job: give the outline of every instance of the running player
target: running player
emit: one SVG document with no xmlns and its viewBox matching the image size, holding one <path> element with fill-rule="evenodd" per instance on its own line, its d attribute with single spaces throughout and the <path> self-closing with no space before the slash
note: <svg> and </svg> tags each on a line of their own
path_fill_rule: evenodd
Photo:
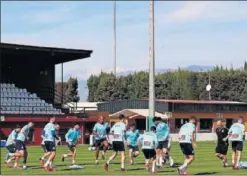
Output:
<svg viewBox="0 0 247 176">
<path fill-rule="evenodd" d="M 16 145 L 15 141 L 17 137 L 19 132 L 20 132 L 21 128 L 19 124 L 17 124 L 15 128 L 10 134 L 7 140 L 6 144 L 6 148 L 8 151 L 6 154 L 6 163 L 12 163 L 7 161 L 11 158 L 11 157 L 16 151 Z"/>
<path fill-rule="evenodd" d="M 172 141 L 172 137 L 170 133 L 170 129 L 169 127 L 168 140 L 168 145 L 167 149 L 168 151 L 165 157 L 164 161 L 169 161 L 170 167 L 173 167 L 174 163 L 172 156 L 170 154 L 171 147 Z"/>
<path fill-rule="evenodd" d="M 137 130 L 135 124 L 131 124 L 133 125 L 130 125 L 130 129 L 126 132 L 126 140 L 128 145 L 129 151 L 130 166 L 131 165 L 135 164 L 134 163 L 134 162 L 133 158 L 135 158 L 139 155 L 139 151 L 137 143 L 137 140 L 140 135 L 139 132 L 139 130 Z"/>
<path fill-rule="evenodd" d="M 189 121 L 189 122 L 183 125 L 180 129 L 179 135 L 179 139 L 180 147 L 182 151 L 185 156 L 186 157 L 183 165 L 178 168 L 178 170 L 179 174 L 184 175 L 182 174 L 187 174 L 187 168 L 193 161 L 195 157 L 194 156 L 194 151 L 193 147 L 197 148 L 195 137 L 195 131 L 196 117 L 192 116 Z"/>
<path fill-rule="evenodd" d="M 239 117 L 237 123 L 234 123 L 229 130 L 229 134 L 224 140 L 226 141 L 229 137 L 229 139 L 232 143 L 232 168 L 235 169 L 239 169 L 239 161 L 240 163 L 243 147 L 243 142 L 245 135 L 245 126 L 243 124 L 243 117 Z"/>
<path fill-rule="evenodd" d="M 54 159 L 56 155 L 56 149 L 55 138 L 57 138 L 56 131 L 57 130 L 59 129 L 59 125 L 58 124 L 54 125 L 55 119 L 55 117 L 51 117 L 50 120 L 50 122 L 46 125 L 44 129 L 45 133 L 45 139 L 44 141 L 47 152 L 49 152 L 48 159 L 44 165 L 44 170 L 47 171 L 54 171 L 54 168 L 52 166 L 52 162 Z"/>
<path fill-rule="evenodd" d="M 93 129 L 93 134 L 94 134 L 96 139 L 95 142 L 96 151 L 95 152 L 95 164 L 98 164 L 98 160 L 99 152 L 100 149 L 103 145 L 102 158 L 104 161 L 105 157 L 105 153 L 108 148 L 109 144 L 108 145 L 107 134 L 107 129 L 110 128 L 109 124 L 106 122 L 104 122 L 104 118 L 101 116 L 100 115 L 98 123 L 96 123 Z"/>
<path fill-rule="evenodd" d="M 158 143 L 156 154 L 157 152 L 157 161 L 156 159 L 157 165 L 158 167 L 162 167 L 163 159 L 165 154 L 167 154 L 168 150 L 168 137 L 169 129 L 167 124 L 163 122 L 161 118 L 159 117 L 154 117 L 153 121 L 156 126 L 156 134 L 158 139 L 159 145 Z"/>
<path fill-rule="evenodd" d="M 23 169 L 26 170 L 27 168 L 26 164 L 27 162 L 27 158 L 28 154 L 25 143 L 29 138 L 28 136 L 30 132 L 30 127 L 31 129 L 34 125 L 34 123 L 32 122 L 30 122 L 22 128 L 18 134 L 18 135 L 15 142 L 16 142 L 16 150 L 15 154 L 13 154 L 14 159 L 15 157 L 15 161 L 14 168 L 21 168 L 18 166 L 18 162 L 21 157 L 23 157 Z M 10 161 L 8 159 L 7 165 L 10 165 Z"/>
<path fill-rule="evenodd" d="M 48 153 L 45 145 L 45 141 L 44 143 L 45 139 L 45 130 L 43 129 L 41 133 L 41 140 L 42 138 L 41 146 L 42 150 L 43 148 L 44 154 L 43 155 L 40 159 L 40 166 L 43 167 L 44 166 L 44 162 L 45 158 L 47 158 L 50 154 L 50 153 L 49 151 Z"/>
<path fill-rule="evenodd" d="M 62 162 L 64 162 L 65 158 L 68 157 L 72 157 L 72 165 L 75 165 L 76 151 L 76 146 L 78 142 L 78 141 L 81 137 L 81 133 L 80 129 L 79 131 L 80 127 L 79 123 L 76 123 L 74 126 L 74 128 L 72 128 L 67 132 L 65 136 L 66 142 L 68 147 L 71 152 L 67 154 L 63 154 L 62 157 Z"/>
<path fill-rule="evenodd" d="M 155 150 L 158 145 L 158 141 L 157 136 L 155 133 L 156 128 L 157 127 L 153 126 L 150 128 L 150 132 L 146 132 L 138 138 L 138 143 L 141 143 L 142 147 L 142 150 L 145 157 L 145 166 L 147 171 L 150 171 L 150 159 L 152 159 L 152 168 L 151 170 L 153 174 L 156 172 L 156 150 Z"/>
<path fill-rule="evenodd" d="M 109 132 L 113 134 L 112 145 L 114 153 L 113 154 L 105 164 L 104 167 L 105 170 L 108 171 L 108 168 L 111 161 L 115 159 L 119 151 L 120 153 L 121 151 L 121 171 L 125 171 L 125 149 L 124 144 L 125 140 L 126 126 L 124 122 L 125 118 L 126 117 L 122 114 L 119 115 L 120 122 L 115 123 L 111 129 L 112 130 Z"/>
<path fill-rule="evenodd" d="M 217 157 L 223 161 L 223 167 L 227 167 L 228 166 L 227 161 L 227 153 L 229 144 L 228 143 L 228 139 L 224 140 L 228 135 L 228 129 L 225 127 L 224 126 L 222 120 L 217 120 L 216 124 L 217 126 L 216 130 L 217 140 L 217 145 L 215 150 L 216 154 L 215 153 L 216 157 Z"/>
</svg>

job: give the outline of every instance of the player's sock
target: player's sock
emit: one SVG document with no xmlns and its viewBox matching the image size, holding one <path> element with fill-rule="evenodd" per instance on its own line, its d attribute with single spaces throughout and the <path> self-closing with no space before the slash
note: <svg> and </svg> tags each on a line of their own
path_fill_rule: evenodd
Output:
<svg viewBox="0 0 247 176">
<path fill-rule="evenodd" d="M 14 168 L 17 167 L 18 163 L 17 165 L 17 162 L 14 163 Z"/>
<path fill-rule="evenodd" d="M 238 163 L 237 161 L 236 166 L 239 166 L 239 162 Z"/>
<path fill-rule="evenodd" d="M 46 158 L 42 157 L 41 156 L 40 160 L 44 160 Z"/>
<path fill-rule="evenodd" d="M 174 164 L 174 162 L 171 156 L 169 156 L 169 160 L 170 166 L 173 166 Z"/>
<path fill-rule="evenodd" d="M 187 167 L 187 163 L 184 163 L 183 165 L 178 168 L 181 169 L 182 169 Z"/>
<path fill-rule="evenodd" d="M 11 159 L 8 159 L 7 163 L 8 161 L 8 163 L 11 162 Z"/>
<path fill-rule="evenodd" d="M 163 162 L 163 157 L 161 157 L 163 156 L 159 157 L 159 165 L 161 166 Z"/>
<path fill-rule="evenodd" d="M 72 160 L 72 164 L 74 165 L 75 164 L 75 160 Z"/>
<path fill-rule="evenodd" d="M 64 159 L 65 158 L 69 156 L 66 154 L 63 155 Z"/>
<path fill-rule="evenodd" d="M 152 164 L 152 172 L 155 172 L 155 166 L 156 165 Z"/>
<path fill-rule="evenodd" d="M 51 160 L 49 163 L 49 167 L 52 168 L 53 166 Z"/>
<path fill-rule="evenodd" d="M 47 167 L 49 165 L 50 161 L 48 160 L 45 164 L 44 166 Z"/>
<path fill-rule="evenodd" d="M 126 168 L 125 167 L 124 163 L 122 163 L 121 166 L 122 169 Z"/>
<path fill-rule="evenodd" d="M 106 162 L 108 164 L 106 165 L 110 165 L 110 161 L 109 160 Z"/>
</svg>

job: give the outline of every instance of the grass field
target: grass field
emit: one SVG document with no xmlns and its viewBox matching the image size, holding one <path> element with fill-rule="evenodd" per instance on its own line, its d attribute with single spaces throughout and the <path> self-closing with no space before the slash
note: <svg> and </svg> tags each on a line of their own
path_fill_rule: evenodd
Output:
<svg viewBox="0 0 247 176">
<path fill-rule="evenodd" d="M 29 169 L 25 171 L 21 169 L 16 169 L 8 168 L 4 163 L 5 154 L 6 150 L 3 148 L 1 148 L 1 175 L 52 175 L 94 175 L 148 175 L 149 173 L 144 170 L 144 159 L 142 154 L 135 160 L 135 165 L 131 166 L 127 163 L 126 166 L 127 172 L 120 172 L 119 157 L 111 164 L 108 172 L 105 172 L 103 168 L 104 161 L 100 160 L 100 164 L 95 166 L 94 161 L 94 151 L 88 151 L 88 146 L 84 145 L 85 146 L 77 146 L 77 164 L 83 165 L 85 169 L 77 170 L 70 170 L 68 166 L 72 163 L 70 159 L 65 160 L 65 162 L 61 162 L 61 153 L 67 153 L 68 151 L 67 147 L 63 146 L 57 147 L 57 156 L 54 162 L 56 168 L 56 172 L 52 173 L 43 171 L 43 169 L 39 167 L 39 157 L 43 154 L 41 148 L 38 146 L 28 147 L 29 156 L 28 159 L 28 165 Z M 214 154 L 215 142 L 198 142 L 198 148 L 195 150 L 196 154 L 196 158 L 194 162 L 189 168 L 188 171 L 190 175 L 247 175 L 247 169 L 243 170 L 233 170 L 229 167 L 230 168 L 222 168 L 222 162 L 215 157 Z M 184 159 L 179 148 L 178 143 L 173 143 L 171 152 L 175 163 L 182 163 Z M 166 164 L 165 167 L 157 171 L 157 175 L 178 175 L 176 168 L 171 168 Z M 242 160 L 247 161 L 247 149 L 245 148 L 244 147 L 244 151 Z M 229 163 L 231 163 L 231 149 L 228 153 Z M 108 150 L 107 154 L 107 158 L 113 152 Z M 244 146 L 247 147 L 247 141 Z"/>
</svg>

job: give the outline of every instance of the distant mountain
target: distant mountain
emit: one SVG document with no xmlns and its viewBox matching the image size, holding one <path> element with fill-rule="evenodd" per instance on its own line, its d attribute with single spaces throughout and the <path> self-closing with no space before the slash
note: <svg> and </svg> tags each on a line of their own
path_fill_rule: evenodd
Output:
<svg viewBox="0 0 247 176">
<path fill-rule="evenodd" d="M 197 65 L 190 65 L 188 66 L 180 69 L 182 69 L 190 71 L 208 71 L 213 69 L 214 67 L 215 66 L 211 66 Z M 156 73 L 164 73 L 168 71 L 174 71 L 178 69 L 162 69 L 156 68 Z M 120 76 L 125 76 L 133 73 L 136 71 L 131 70 L 130 71 L 126 71 L 118 73 L 117 75 Z M 149 70 L 145 70 L 143 71 L 147 71 Z"/>
<path fill-rule="evenodd" d="M 215 66 L 210 66 L 196 65 L 190 65 L 184 68 L 185 69 L 191 71 L 209 71 L 213 69 L 214 67 Z"/>
</svg>

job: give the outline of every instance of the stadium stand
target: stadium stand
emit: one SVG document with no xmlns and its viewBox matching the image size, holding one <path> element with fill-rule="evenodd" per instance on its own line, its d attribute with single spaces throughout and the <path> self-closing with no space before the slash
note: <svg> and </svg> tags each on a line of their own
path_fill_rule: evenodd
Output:
<svg viewBox="0 0 247 176">
<path fill-rule="evenodd" d="M 48 114 L 53 115 L 62 115 L 61 109 L 58 109 L 54 108 L 52 104 L 48 104 L 43 100 L 39 98 L 36 94 L 32 94 L 25 89 L 18 88 L 13 84 L 0 83 L 0 87 L 1 93 L 0 98 L 1 96 L 0 102 L 1 106 L 1 114 L 35 114 L 44 115 Z"/>
</svg>

